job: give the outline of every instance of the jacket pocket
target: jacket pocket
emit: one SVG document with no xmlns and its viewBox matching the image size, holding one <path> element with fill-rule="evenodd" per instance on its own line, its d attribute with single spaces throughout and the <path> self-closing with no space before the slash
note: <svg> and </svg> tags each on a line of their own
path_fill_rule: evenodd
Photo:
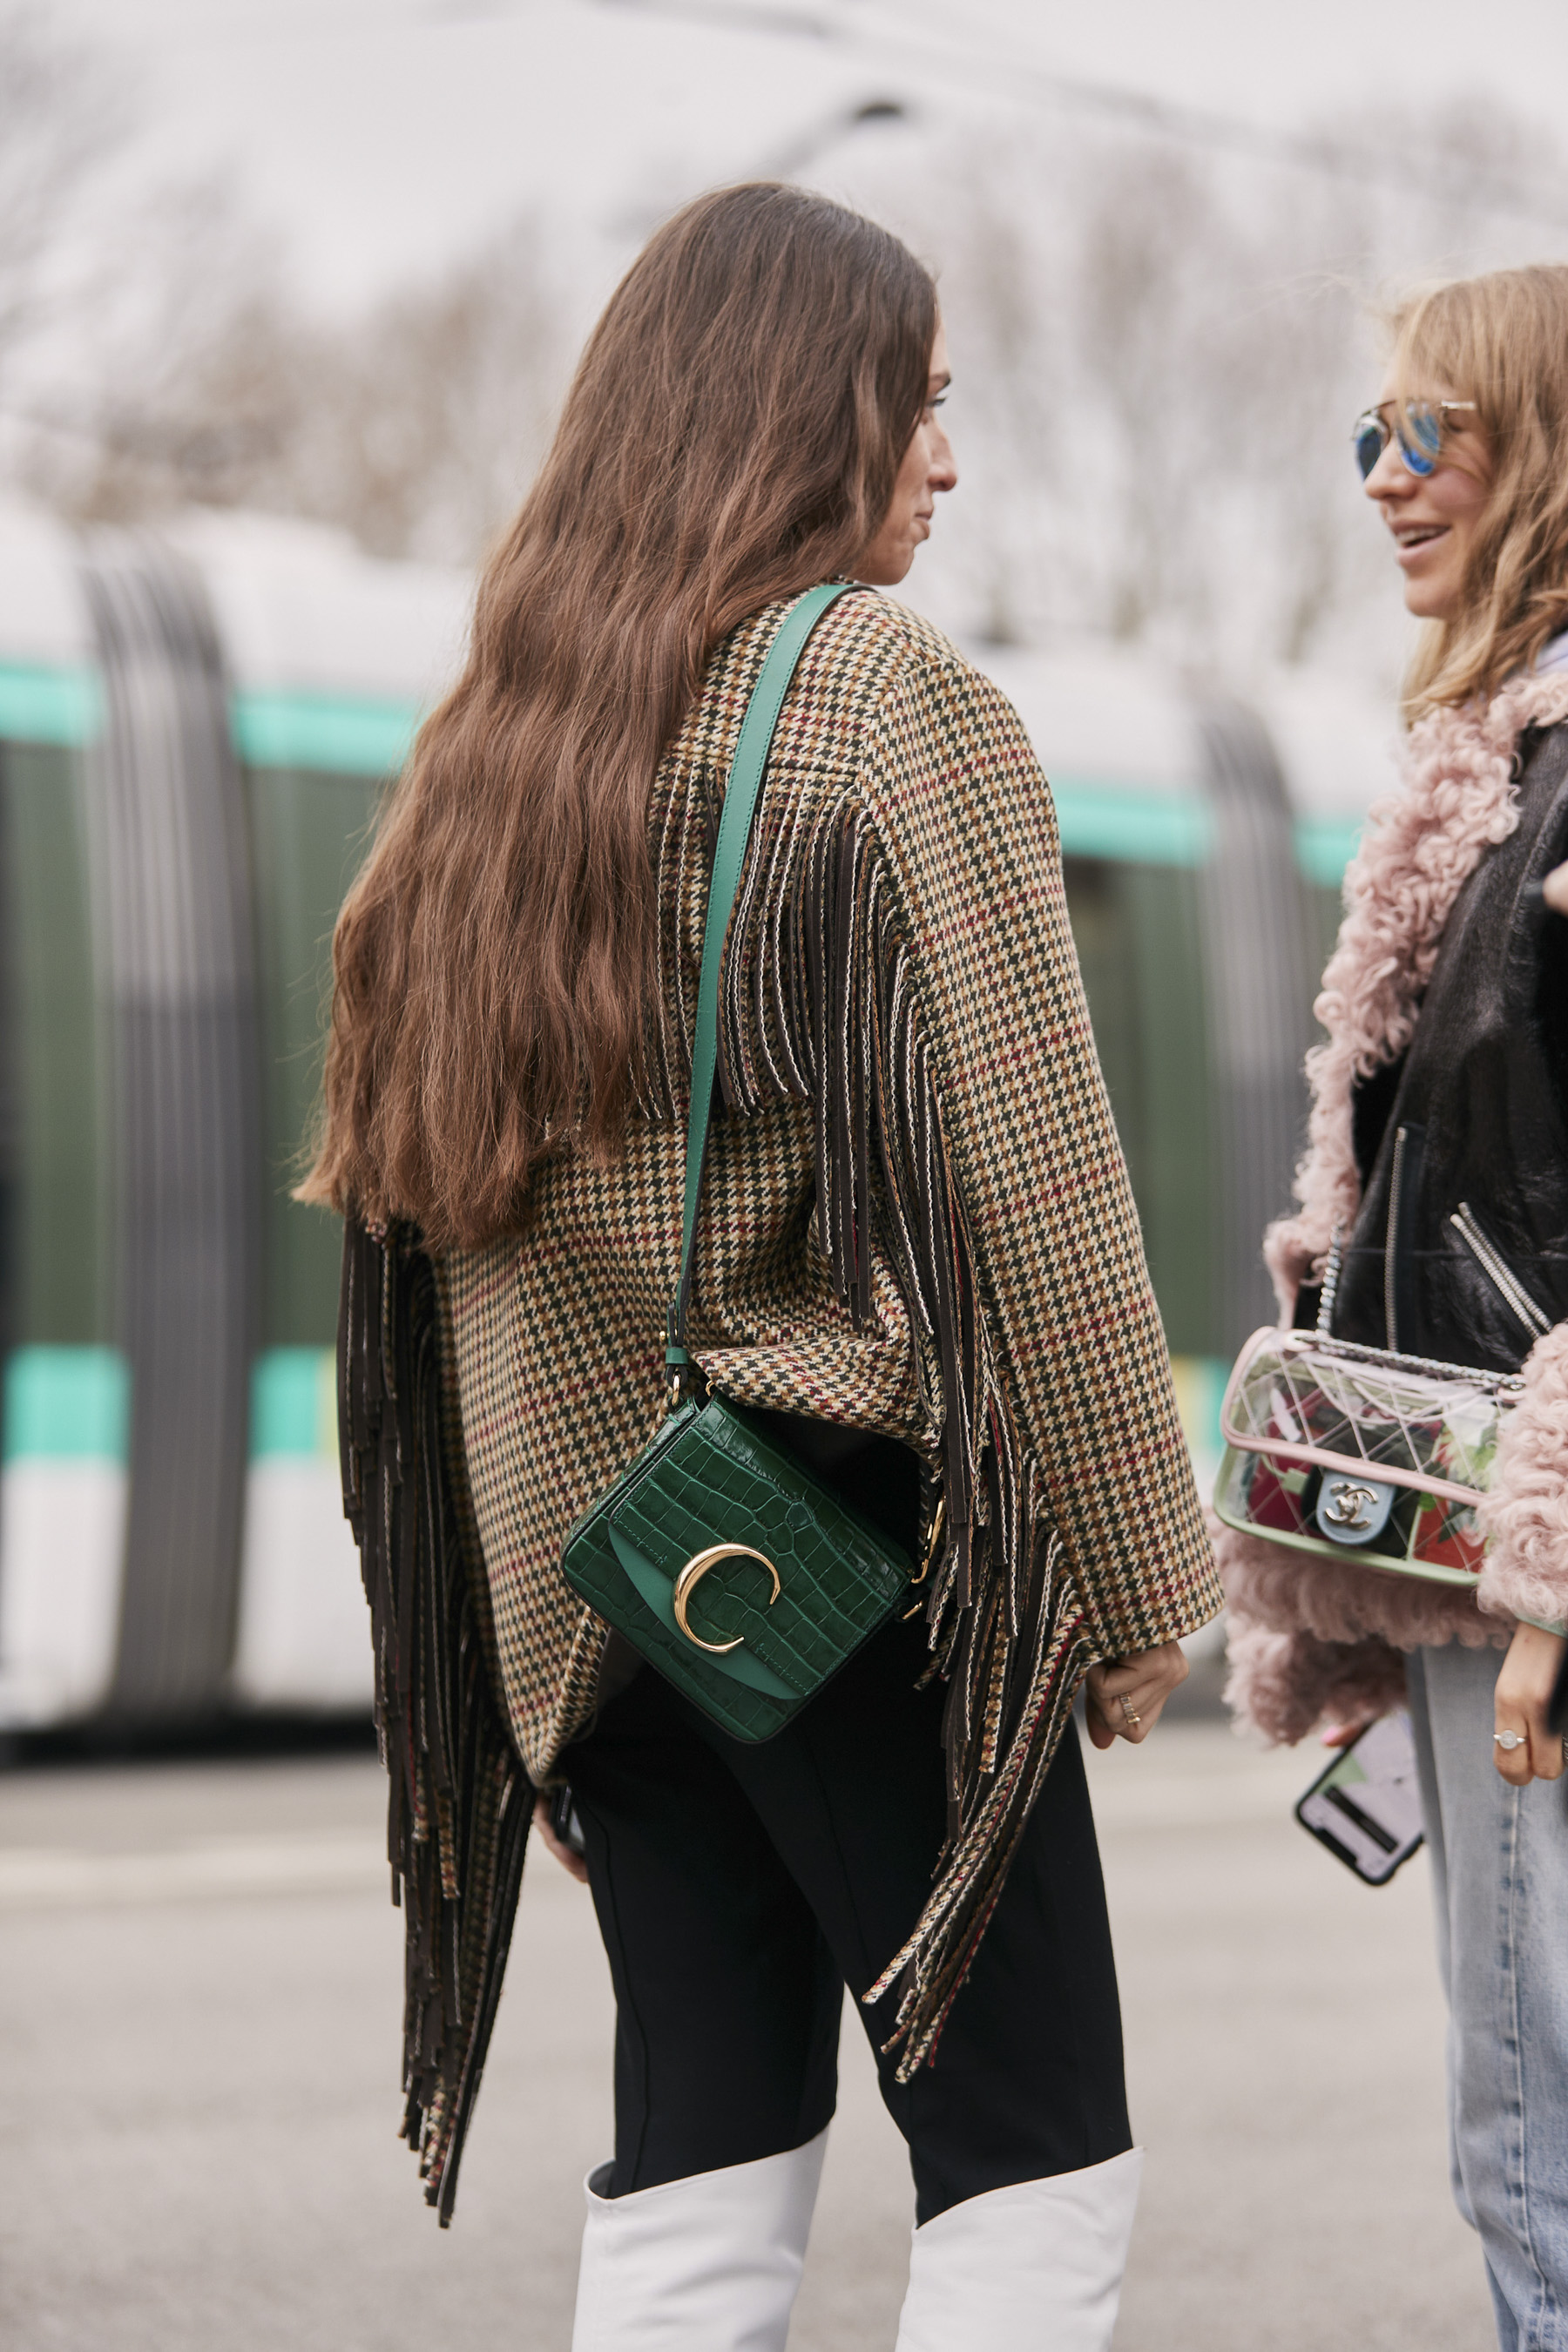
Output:
<svg viewBox="0 0 1568 2352">
<path fill-rule="evenodd" d="M 1500 1299 L 1533 1340 L 1552 1328 L 1552 1320 L 1526 1289 L 1494 1243 L 1480 1225 L 1469 1203 L 1462 1201 L 1448 1219 L 1470 1255 Z"/>
</svg>

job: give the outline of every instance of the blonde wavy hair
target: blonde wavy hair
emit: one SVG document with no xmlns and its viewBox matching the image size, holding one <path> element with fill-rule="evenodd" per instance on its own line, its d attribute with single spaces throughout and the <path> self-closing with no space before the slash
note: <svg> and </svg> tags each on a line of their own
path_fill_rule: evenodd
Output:
<svg viewBox="0 0 1568 2352">
<path fill-rule="evenodd" d="M 1407 723 L 1437 705 L 1458 705 L 1491 695 L 1510 677 L 1530 669 L 1547 641 L 1568 627 L 1568 265 L 1531 265 L 1441 284 L 1408 297 L 1388 317 L 1394 342 L 1392 373 L 1397 397 L 1445 395 L 1473 402 L 1492 457 L 1492 488 L 1472 548 L 1461 605 L 1450 619 L 1427 623 L 1405 681 L 1405 709 Z"/>
</svg>

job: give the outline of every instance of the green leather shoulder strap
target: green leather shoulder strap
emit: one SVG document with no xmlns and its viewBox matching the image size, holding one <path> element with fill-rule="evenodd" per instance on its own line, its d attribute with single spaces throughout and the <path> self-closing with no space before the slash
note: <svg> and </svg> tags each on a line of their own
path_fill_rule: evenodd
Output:
<svg viewBox="0 0 1568 2352">
<path fill-rule="evenodd" d="M 666 1362 L 677 1368 L 689 1361 L 684 1341 L 691 1284 L 697 1220 L 717 1063 L 720 980 L 724 946 L 743 868 L 754 814 L 778 718 L 801 656 L 816 624 L 850 584 L 829 582 L 805 593 L 791 608 L 774 638 L 749 702 L 726 785 L 710 886 L 692 1054 L 692 1079 L 689 1115 L 681 1268 L 678 1291 L 669 1311 Z"/>
</svg>

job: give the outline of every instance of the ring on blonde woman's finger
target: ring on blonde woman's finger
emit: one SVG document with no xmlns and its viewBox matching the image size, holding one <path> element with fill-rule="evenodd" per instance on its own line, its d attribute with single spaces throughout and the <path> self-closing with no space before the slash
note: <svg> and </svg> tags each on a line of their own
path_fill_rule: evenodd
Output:
<svg viewBox="0 0 1568 2352">
<path fill-rule="evenodd" d="M 1527 1735 L 1509 1728 L 1493 1734 L 1494 1743 L 1507 1752 L 1510 1753 L 1527 1745 Z"/>
<path fill-rule="evenodd" d="M 1120 1704 L 1122 1709 L 1125 1723 L 1130 1726 L 1138 1726 L 1141 1722 L 1141 1717 L 1131 1706 L 1130 1697 L 1124 1694 L 1120 1696 Z"/>
</svg>

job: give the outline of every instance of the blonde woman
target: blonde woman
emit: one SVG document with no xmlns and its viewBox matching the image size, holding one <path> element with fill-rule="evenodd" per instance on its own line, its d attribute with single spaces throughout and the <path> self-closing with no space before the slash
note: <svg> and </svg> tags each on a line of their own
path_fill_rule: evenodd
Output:
<svg viewBox="0 0 1568 2352">
<path fill-rule="evenodd" d="M 1407 1698 L 1416 1738 L 1450 2030 L 1451 2160 L 1459 2210 L 1479 2232 L 1504 2352 L 1568 2347 L 1568 1781 L 1549 1713 L 1568 1620 L 1568 921 L 1554 909 L 1568 829 L 1568 268 L 1538 267 L 1456 282 L 1411 299 L 1396 316 L 1393 359 L 1377 400 L 1354 428 L 1365 489 L 1386 530 L 1408 610 L 1426 624 L 1407 687 L 1404 789 L 1377 808 L 1346 883 L 1346 915 L 1316 1009 L 1329 1036 L 1309 1061 L 1315 1102 L 1298 1214 L 1272 1228 L 1266 1245 L 1287 1320 L 1313 1322 L 1330 1236 L 1342 1227 L 1346 1247 L 1332 1328 L 1352 1341 L 1525 1375 L 1525 1392 L 1499 1453 L 1485 1570 L 1474 1595 L 1293 1556 L 1229 1533 L 1220 1548 L 1233 1616 L 1233 1700 L 1267 1734 L 1292 1741 L 1326 1718 L 1331 1742 Z"/>
</svg>

